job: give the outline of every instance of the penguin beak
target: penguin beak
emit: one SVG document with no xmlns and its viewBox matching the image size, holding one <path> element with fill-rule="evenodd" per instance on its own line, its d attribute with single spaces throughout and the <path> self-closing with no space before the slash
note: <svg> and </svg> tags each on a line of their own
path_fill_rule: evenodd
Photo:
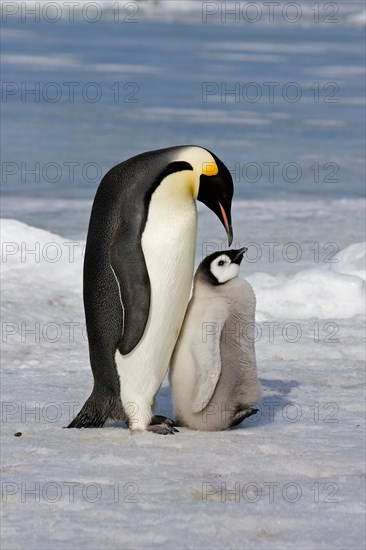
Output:
<svg viewBox="0 0 366 550">
<path fill-rule="evenodd" d="M 231 207 L 233 192 L 233 183 L 231 175 L 229 171 L 223 163 L 216 158 L 215 158 L 218 167 L 218 171 L 216 175 L 210 175 L 202 174 L 200 177 L 200 184 L 197 199 L 202 202 L 216 214 L 225 228 L 227 234 L 229 247 L 232 243 L 233 239 L 233 233 L 231 219 Z"/>
<path fill-rule="evenodd" d="M 223 224 L 225 228 L 227 234 L 228 240 L 228 246 L 230 247 L 232 243 L 233 239 L 233 233 L 231 221 L 231 214 L 230 209 L 228 213 L 226 211 L 222 205 L 220 201 L 219 204 L 221 215 L 219 217 Z"/>
<path fill-rule="evenodd" d="M 244 247 L 238 250 L 236 255 L 232 261 L 232 263 L 236 263 L 236 264 L 240 265 L 244 255 L 247 252 L 248 248 Z"/>
</svg>

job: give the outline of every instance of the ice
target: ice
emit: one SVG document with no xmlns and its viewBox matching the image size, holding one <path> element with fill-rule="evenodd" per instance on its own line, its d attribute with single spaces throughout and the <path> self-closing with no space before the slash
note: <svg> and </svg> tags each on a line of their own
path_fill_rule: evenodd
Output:
<svg viewBox="0 0 366 550">
<path fill-rule="evenodd" d="M 333 269 L 340 273 L 351 275 L 365 279 L 365 268 L 366 256 L 365 243 L 358 243 L 351 245 L 344 250 L 340 252 L 337 256 L 338 263 L 334 265 Z"/>
<path fill-rule="evenodd" d="M 248 277 L 257 292 L 259 314 L 257 318 L 258 337 L 256 345 L 259 375 L 264 391 L 259 413 L 235 430 L 221 433 L 197 432 L 182 429 L 173 437 L 147 433 L 132 436 L 119 423 L 94 430 L 63 430 L 88 395 L 92 385 L 82 311 L 81 282 L 83 241 L 79 243 L 70 262 L 68 239 L 14 220 L 2 220 L 3 313 L 2 436 L 3 548 L 55 549 L 74 548 L 226 548 L 294 549 L 362 548 L 365 533 L 363 520 L 364 424 L 364 318 L 360 302 L 362 297 L 364 246 L 356 242 L 337 253 L 338 263 L 301 271 L 294 275 L 255 273 Z M 166 380 L 158 396 L 159 413 L 173 415 L 169 386 Z M 49 261 L 58 246 L 62 254 L 57 262 Z"/>
<path fill-rule="evenodd" d="M 300 271 L 291 277 L 280 276 L 276 277 L 261 273 L 255 273 L 247 279 L 253 285 L 257 298 L 258 315 L 263 320 L 270 318 L 346 318 L 365 314 L 365 243 L 358 243 L 349 246 L 334 257 L 334 263 L 322 267 Z"/>
<path fill-rule="evenodd" d="M 46 231 L 29 226 L 16 220 L 1 220 L 1 238 L 2 248 L 1 252 L 2 272 L 8 283 L 13 283 L 18 277 L 23 283 L 36 281 L 51 289 L 62 289 L 81 292 L 81 271 L 84 243 L 80 241 L 72 241 Z"/>
</svg>

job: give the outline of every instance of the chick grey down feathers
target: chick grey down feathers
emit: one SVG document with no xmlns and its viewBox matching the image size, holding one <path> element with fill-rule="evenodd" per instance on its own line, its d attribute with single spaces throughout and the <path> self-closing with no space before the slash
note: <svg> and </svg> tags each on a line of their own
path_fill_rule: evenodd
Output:
<svg viewBox="0 0 366 550">
<path fill-rule="evenodd" d="M 255 296 L 252 288 L 248 282 L 238 277 L 239 268 L 245 249 L 213 253 L 201 263 L 195 275 L 193 294 L 188 307 L 181 332 L 172 357 L 170 376 L 175 412 L 178 424 L 197 430 L 212 431 L 223 430 L 238 424 L 245 418 L 256 412 L 252 407 L 260 398 L 261 390 L 257 375 L 254 343 L 255 329 Z"/>
</svg>

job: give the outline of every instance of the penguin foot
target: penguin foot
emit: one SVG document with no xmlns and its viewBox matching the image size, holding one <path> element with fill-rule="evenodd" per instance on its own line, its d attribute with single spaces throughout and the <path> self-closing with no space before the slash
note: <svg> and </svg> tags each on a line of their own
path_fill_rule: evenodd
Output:
<svg viewBox="0 0 366 550">
<path fill-rule="evenodd" d="M 172 427 L 174 427 L 176 426 L 176 422 L 172 419 L 161 415 L 154 415 L 151 420 L 150 423 L 150 425 L 162 424 L 166 424 Z"/>
<path fill-rule="evenodd" d="M 120 399 L 120 398 L 112 394 L 103 394 L 103 399 L 93 391 L 93 392 L 85 403 L 80 411 L 77 415 L 67 427 L 68 428 L 99 428 L 103 426 L 108 419 L 119 420 L 125 421 L 125 416 Z"/>
<path fill-rule="evenodd" d="M 229 426 L 229 428 L 235 427 L 239 424 L 245 419 L 255 414 L 259 411 L 259 409 L 253 408 L 247 408 L 249 409 L 244 409 L 237 412 Z"/>
<path fill-rule="evenodd" d="M 175 421 L 171 419 L 161 415 L 154 415 L 151 420 L 150 424 L 147 428 L 147 430 L 156 433 L 164 435 L 170 434 L 174 434 L 179 431 L 175 427 Z"/>
<path fill-rule="evenodd" d="M 158 434 L 165 435 L 171 434 L 174 435 L 178 430 L 172 426 L 169 425 L 165 423 L 160 423 L 162 424 L 151 424 L 146 428 L 147 430 Z"/>
</svg>

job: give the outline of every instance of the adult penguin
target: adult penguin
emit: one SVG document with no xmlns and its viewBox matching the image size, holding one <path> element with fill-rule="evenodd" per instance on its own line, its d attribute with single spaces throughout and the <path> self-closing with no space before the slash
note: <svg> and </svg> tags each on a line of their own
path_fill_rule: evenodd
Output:
<svg viewBox="0 0 366 550">
<path fill-rule="evenodd" d="M 164 379 L 175 344 L 181 328 L 190 296 L 194 266 L 197 224 L 196 199 L 208 206 L 218 217 L 226 229 L 229 245 L 232 241 L 231 210 L 233 184 L 229 169 L 211 152 L 199 146 L 179 146 L 140 154 L 112 168 L 103 178 L 95 196 L 89 226 L 84 259 L 84 302 L 90 359 L 94 380 L 93 391 L 81 410 L 68 427 L 101 427 L 107 419 L 124 420 L 132 431 L 148 430 L 164 434 L 175 432 L 171 422 L 163 417 L 153 417 L 152 410 L 156 395 Z"/>
</svg>

